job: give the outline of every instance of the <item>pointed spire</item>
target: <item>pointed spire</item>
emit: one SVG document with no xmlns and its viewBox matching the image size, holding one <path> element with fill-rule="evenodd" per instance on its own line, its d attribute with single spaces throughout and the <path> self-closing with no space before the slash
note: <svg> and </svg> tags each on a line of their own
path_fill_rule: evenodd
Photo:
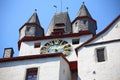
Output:
<svg viewBox="0 0 120 80">
<path fill-rule="evenodd" d="M 87 8 L 84 3 L 84 1 L 78 13 L 77 17 L 80 16 L 81 17 L 82 16 L 86 16 L 91 17 L 91 16 Z"/>
<path fill-rule="evenodd" d="M 39 25 L 40 25 L 39 19 L 37 13 L 37 9 L 35 9 L 35 11 L 32 16 L 31 16 L 27 22 L 28 23 L 35 23 Z"/>
</svg>

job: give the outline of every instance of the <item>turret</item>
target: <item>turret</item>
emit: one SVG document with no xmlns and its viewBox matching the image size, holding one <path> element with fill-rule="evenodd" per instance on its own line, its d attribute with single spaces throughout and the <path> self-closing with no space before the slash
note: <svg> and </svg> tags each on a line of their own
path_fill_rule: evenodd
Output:
<svg viewBox="0 0 120 80">
<path fill-rule="evenodd" d="M 68 13 L 69 12 L 61 12 L 59 13 L 55 13 L 55 14 L 52 19 L 50 23 L 49 27 L 47 31 L 46 36 L 52 36 L 61 35 L 68 34 L 72 32 L 71 23 Z"/>
<path fill-rule="evenodd" d="M 26 37 L 40 37 L 44 36 L 44 29 L 41 27 L 37 13 L 36 12 L 34 13 L 33 14 L 30 18 L 19 30 L 19 36 L 20 34 L 19 39 L 20 40 Z"/>
<path fill-rule="evenodd" d="M 72 32 L 74 33 L 78 33 L 82 31 L 89 31 L 94 34 L 96 34 L 97 27 L 96 22 L 92 17 L 89 12 L 87 8 L 84 3 L 83 1 L 83 3 L 77 15 L 77 16 L 72 23 L 72 29 L 73 27 Z"/>
</svg>

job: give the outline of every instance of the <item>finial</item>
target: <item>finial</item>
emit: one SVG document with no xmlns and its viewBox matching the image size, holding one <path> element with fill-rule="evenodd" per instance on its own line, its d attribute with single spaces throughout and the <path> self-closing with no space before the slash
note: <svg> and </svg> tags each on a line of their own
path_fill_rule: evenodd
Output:
<svg viewBox="0 0 120 80">
<path fill-rule="evenodd" d="M 66 7 L 68 13 L 68 9 L 70 8 Z"/>
<path fill-rule="evenodd" d="M 52 6 L 55 8 L 56 8 L 56 13 L 57 11 L 57 6 L 55 5 Z"/>
<path fill-rule="evenodd" d="M 37 12 L 37 9 L 35 9 L 35 12 Z"/>
<path fill-rule="evenodd" d="M 83 0 L 83 6 L 85 4 Z"/>
</svg>

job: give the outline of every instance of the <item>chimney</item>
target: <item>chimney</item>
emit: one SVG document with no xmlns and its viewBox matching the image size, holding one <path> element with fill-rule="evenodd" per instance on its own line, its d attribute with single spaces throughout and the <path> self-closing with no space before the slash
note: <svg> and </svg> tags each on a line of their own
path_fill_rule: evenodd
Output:
<svg viewBox="0 0 120 80">
<path fill-rule="evenodd" d="M 3 58 L 12 58 L 14 53 L 14 52 L 13 48 L 5 48 L 4 51 Z"/>
</svg>

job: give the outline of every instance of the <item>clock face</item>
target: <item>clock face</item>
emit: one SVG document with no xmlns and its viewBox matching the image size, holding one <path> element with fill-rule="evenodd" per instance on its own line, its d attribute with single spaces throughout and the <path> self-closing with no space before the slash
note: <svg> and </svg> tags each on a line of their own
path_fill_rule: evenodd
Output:
<svg viewBox="0 0 120 80">
<path fill-rule="evenodd" d="M 60 52 L 64 54 L 62 55 L 69 55 L 71 50 L 71 46 L 68 42 L 61 40 L 52 40 L 54 41 L 50 41 L 44 45 L 41 49 L 41 54 L 52 53 L 60 53 Z"/>
</svg>

